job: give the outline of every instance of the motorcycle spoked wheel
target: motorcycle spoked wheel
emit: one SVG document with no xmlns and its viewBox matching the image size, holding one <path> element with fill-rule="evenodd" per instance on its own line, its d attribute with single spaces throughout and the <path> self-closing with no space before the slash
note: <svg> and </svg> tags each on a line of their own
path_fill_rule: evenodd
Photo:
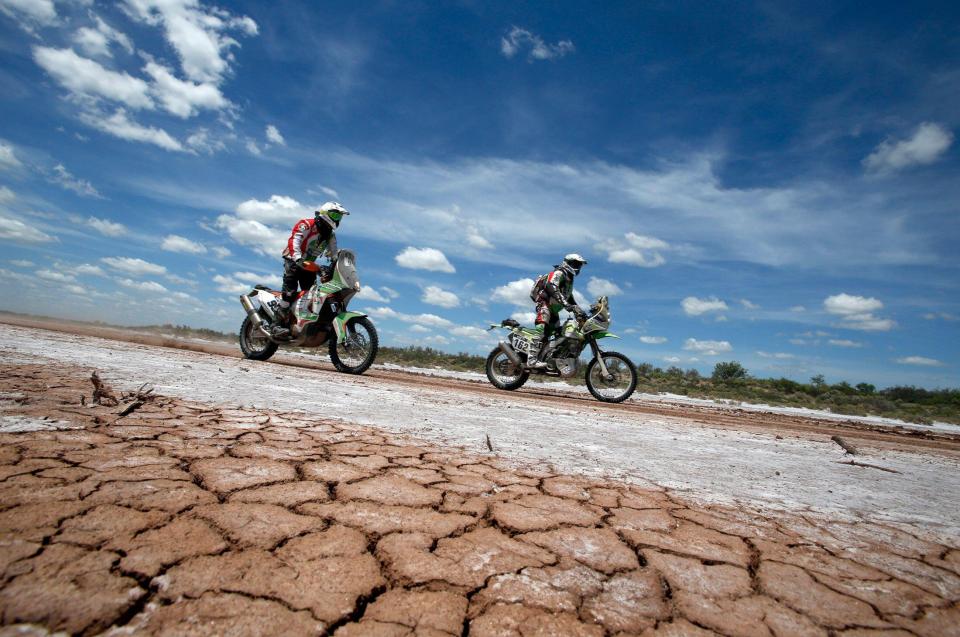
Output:
<svg viewBox="0 0 960 637">
<path fill-rule="evenodd" d="M 264 361 L 269 359 L 277 350 L 279 345 L 262 334 L 249 317 L 246 317 L 240 329 L 239 338 L 240 347 L 245 358 L 253 360 Z"/>
<path fill-rule="evenodd" d="M 348 335 L 343 344 L 338 343 L 336 337 L 332 335 L 329 341 L 329 356 L 332 363 L 339 372 L 358 375 L 366 371 L 373 363 L 376 357 L 379 345 L 377 332 L 372 322 L 367 317 L 357 317 L 348 321 L 345 327 Z"/>
<path fill-rule="evenodd" d="M 497 347 L 488 355 L 485 366 L 485 370 L 489 381 L 498 389 L 511 391 L 522 387 L 529 378 L 529 372 L 523 369 L 518 370 L 501 349 Z"/>
<path fill-rule="evenodd" d="M 636 367 L 629 358 L 618 352 L 608 351 L 601 354 L 605 365 L 612 378 L 604 378 L 595 356 L 588 364 L 585 378 L 588 391 L 599 401 L 609 403 L 621 403 L 631 396 L 636 388 L 638 377 Z"/>
</svg>

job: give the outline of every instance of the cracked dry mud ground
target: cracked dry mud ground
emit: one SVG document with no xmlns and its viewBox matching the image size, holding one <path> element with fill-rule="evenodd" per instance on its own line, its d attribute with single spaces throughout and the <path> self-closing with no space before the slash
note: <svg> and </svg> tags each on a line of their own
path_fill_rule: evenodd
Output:
<svg viewBox="0 0 960 637">
<path fill-rule="evenodd" d="M 10 365 L 0 371 L 2 417 L 74 428 L 0 435 L 0 634 L 39 634 L 56 631 L 78 634 L 399 635 L 960 635 L 960 550 L 928 533 L 905 526 L 698 504 L 665 491 L 553 473 L 548 468 L 518 468 L 500 460 L 301 414 L 222 408 L 160 396 L 120 419 L 120 407 L 80 406 L 80 395 L 90 395 L 89 370 L 45 365 Z"/>
</svg>

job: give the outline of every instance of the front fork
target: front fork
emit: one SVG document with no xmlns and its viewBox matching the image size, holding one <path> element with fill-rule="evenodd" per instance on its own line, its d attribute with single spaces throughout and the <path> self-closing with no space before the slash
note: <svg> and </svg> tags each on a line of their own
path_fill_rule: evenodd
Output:
<svg viewBox="0 0 960 637">
<path fill-rule="evenodd" d="M 610 376 L 602 357 L 602 353 L 596 340 L 591 338 L 589 342 L 593 354 L 596 359 L 605 380 L 609 380 Z"/>
</svg>

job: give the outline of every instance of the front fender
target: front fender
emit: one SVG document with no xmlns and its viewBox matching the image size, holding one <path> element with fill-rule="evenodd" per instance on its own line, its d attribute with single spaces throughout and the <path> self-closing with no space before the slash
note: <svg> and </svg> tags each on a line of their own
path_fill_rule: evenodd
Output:
<svg viewBox="0 0 960 637">
<path fill-rule="evenodd" d="M 606 331 L 599 331 L 590 335 L 597 339 L 602 338 L 610 337 L 620 339 L 621 337 Z"/>
<path fill-rule="evenodd" d="M 360 312 L 347 311 L 345 312 L 340 312 L 333 320 L 333 326 L 337 335 L 337 339 L 338 344 L 342 344 L 346 337 L 347 332 L 346 327 L 346 323 L 353 318 L 369 316 L 367 314 Z"/>
</svg>

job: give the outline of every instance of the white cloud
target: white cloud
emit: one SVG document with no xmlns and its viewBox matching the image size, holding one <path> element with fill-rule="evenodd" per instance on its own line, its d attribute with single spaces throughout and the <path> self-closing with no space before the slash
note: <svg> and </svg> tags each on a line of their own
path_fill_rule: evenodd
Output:
<svg viewBox="0 0 960 637">
<path fill-rule="evenodd" d="M 960 320 L 960 317 L 950 313 L 946 312 L 931 312 L 923 315 L 923 318 L 927 320 L 935 320 L 940 319 L 946 321 L 955 321 Z"/>
<path fill-rule="evenodd" d="M 150 275 L 161 275 L 166 274 L 167 270 L 164 266 L 152 263 L 138 258 L 124 257 L 105 257 L 100 260 L 113 269 L 133 275 L 137 276 Z"/>
<path fill-rule="evenodd" d="M 87 225 L 91 226 L 96 231 L 103 235 L 111 237 L 120 237 L 128 232 L 127 228 L 122 224 L 105 219 L 101 219 L 92 216 L 87 219 Z"/>
<path fill-rule="evenodd" d="M 373 302 L 388 303 L 390 299 L 372 286 L 362 286 L 361 289 L 354 298 Z"/>
<path fill-rule="evenodd" d="M 460 300 L 458 296 L 437 286 L 427 286 L 423 291 L 421 300 L 425 303 L 446 308 L 453 308 L 460 306 Z"/>
<path fill-rule="evenodd" d="M 16 156 L 12 145 L 2 141 L 0 141 L 0 169 L 7 169 L 20 167 L 22 164 Z"/>
<path fill-rule="evenodd" d="M 897 363 L 909 365 L 921 366 L 940 367 L 945 366 L 945 363 L 935 359 L 919 356 L 908 356 L 896 359 Z"/>
<path fill-rule="evenodd" d="M 434 248 L 423 248 L 407 247 L 395 256 L 395 260 L 398 265 L 405 268 L 440 272 L 447 273 L 453 273 L 456 271 L 443 252 Z"/>
<path fill-rule="evenodd" d="M 805 307 L 801 305 L 796 305 L 789 308 L 789 311 L 796 313 L 801 313 L 807 311 Z"/>
<path fill-rule="evenodd" d="M 33 51 L 34 60 L 55 80 L 75 96 L 93 98 L 104 98 L 121 103 L 131 108 L 140 109 L 151 109 L 154 105 L 149 93 L 149 86 L 143 79 L 133 77 L 126 73 L 109 70 L 97 62 L 77 55 L 72 49 L 56 49 L 48 47 L 34 46 Z"/>
<path fill-rule="evenodd" d="M 879 173 L 890 173 L 913 166 L 931 164 L 941 157 L 952 144 L 954 137 L 952 132 L 937 123 L 924 122 L 918 127 L 910 138 L 898 141 L 888 139 L 882 142 L 863 162 L 868 171 Z"/>
<path fill-rule="evenodd" d="M 254 156 L 260 156 L 262 153 L 262 151 L 255 141 L 251 139 L 248 139 L 245 144 L 246 149 Z"/>
<path fill-rule="evenodd" d="M 530 278 L 523 278 L 509 283 L 494 289 L 491 295 L 491 301 L 504 303 L 526 308 L 534 304 L 530 298 L 530 294 L 534 284 L 534 280 Z"/>
<path fill-rule="evenodd" d="M 455 325 L 452 321 L 436 315 L 427 313 L 414 315 L 397 312 L 391 308 L 387 307 L 379 307 L 367 310 L 369 314 L 377 318 L 394 319 L 409 323 L 430 327 L 448 329 Z"/>
<path fill-rule="evenodd" d="M 33 226 L 25 223 L 16 218 L 5 216 L 0 212 L 0 240 L 10 241 L 16 243 L 44 243 L 58 241 L 56 237 L 50 234 L 38 230 Z"/>
<path fill-rule="evenodd" d="M 668 339 L 666 337 L 656 336 L 642 336 L 638 339 L 642 342 L 646 344 L 661 344 L 666 343 Z"/>
<path fill-rule="evenodd" d="M 205 246 L 189 239 L 181 236 L 171 234 L 166 236 L 161 245 L 162 249 L 167 251 L 192 254 L 204 254 L 208 251 Z"/>
<path fill-rule="evenodd" d="M 279 257 L 286 245 L 290 233 L 270 228 L 257 220 L 239 219 L 230 215 L 220 215 L 217 220 L 216 225 L 227 232 L 230 237 L 239 244 L 249 247 L 263 255 L 270 257 Z"/>
<path fill-rule="evenodd" d="M 518 322 L 522 325 L 529 326 L 534 326 L 536 319 L 536 314 L 533 312 L 515 312 L 509 317 Z"/>
<path fill-rule="evenodd" d="M 228 248 L 221 246 L 215 246 L 211 248 L 211 249 L 214 254 L 217 258 L 223 259 L 229 257 L 232 253 Z"/>
<path fill-rule="evenodd" d="M 196 0 L 126 0 L 126 7 L 131 17 L 153 26 L 162 26 L 167 41 L 178 55 L 183 71 L 189 79 L 199 82 L 219 83 L 224 75 L 228 73 L 233 57 L 230 49 L 240 44 L 228 35 L 226 31 L 239 31 L 251 37 L 259 32 L 256 23 L 248 17 L 235 17 L 224 10 L 213 7 L 204 7 Z"/>
<path fill-rule="evenodd" d="M 282 280 L 280 276 L 276 274 L 262 274 L 243 271 L 233 273 L 234 278 L 244 282 L 251 286 L 259 284 L 263 284 L 279 288 L 282 284 Z"/>
<path fill-rule="evenodd" d="M 492 337 L 491 333 L 486 330 L 477 327 L 469 326 L 457 326 L 449 330 L 450 333 L 456 336 L 473 340 L 481 341 L 490 340 Z"/>
<path fill-rule="evenodd" d="M 34 262 L 28 260 L 18 259 L 14 259 L 9 261 L 12 265 L 19 267 L 26 268 L 30 268 L 36 265 Z"/>
<path fill-rule="evenodd" d="M 860 348 L 865 345 L 861 342 L 855 341 L 847 339 L 829 339 L 828 342 L 830 344 L 838 347 L 851 348 Z"/>
<path fill-rule="evenodd" d="M 235 295 L 245 294 L 251 290 L 252 286 L 248 284 L 223 275 L 217 274 L 211 279 L 218 285 L 217 290 L 229 294 L 237 294 Z"/>
<path fill-rule="evenodd" d="M 307 216 L 312 217 L 312 208 L 290 197 L 281 195 L 273 195 L 266 201 L 251 199 L 243 202 L 238 205 L 235 211 L 239 219 L 251 219 L 267 224 L 280 223 L 291 226 L 299 220 Z"/>
<path fill-rule="evenodd" d="M 67 170 L 61 163 L 54 167 L 52 174 L 47 177 L 50 182 L 58 185 L 65 189 L 72 191 L 79 195 L 84 196 L 98 198 L 103 198 L 95 187 L 87 180 L 78 179 Z"/>
<path fill-rule="evenodd" d="M 742 306 L 746 309 L 750 310 L 754 310 L 761 309 L 759 305 L 754 303 L 747 299 L 741 299 L 740 302 Z"/>
<path fill-rule="evenodd" d="M 320 185 L 319 189 L 322 193 L 334 199 L 339 199 L 339 195 L 337 191 L 331 187 Z"/>
<path fill-rule="evenodd" d="M 757 355 L 763 358 L 784 359 L 790 359 L 795 358 L 795 355 L 790 353 L 776 352 L 772 353 L 763 351 L 756 351 Z"/>
<path fill-rule="evenodd" d="M 110 116 L 97 112 L 85 112 L 80 114 L 80 119 L 86 124 L 101 131 L 124 140 L 141 142 L 153 144 L 169 151 L 185 152 L 183 145 L 161 128 L 143 126 L 129 118 L 125 110 L 120 107 Z"/>
<path fill-rule="evenodd" d="M 0 5 L 0 11 L 18 21 L 27 30 L 32 32 L 33 26 L 45 26 L 54 24 L 57 19 L 57 14 L 53 0 L 1 0 Z"/>
<path fill-rule="evenodd" d="M 196 153 L 203 153 L 211 155 L 226 148 L 226 145 L 221 137 L 211 135 L 210 131 L 202 127 L 196 130 L 186 138 L 185 143 L 190 149 Z"/>
<path fill-rule="evenodd" d="M 576 50 L 571 40 L 562 40 L 554 44 L 545 43 L 541 37 L 523 28 L 513 26 L 509 33 L 501 39 L 501 53 L 508 58 L 512 58 L 522 50 L 528 50 L 528 60 L 550 60 L 560 58 Z"/>
<path fill-rule="evenodd" d="M 4 186 L 0 186 L 0 203 L 7 203 L 12 201 L 16 199 L 16 196 L 14 192 L 8 188 Z"/>
<path fill-rule="evenodd" d="M 286 143 L 284 138 L 279 131 L 276 126 L 272 125 L 267 125 L 265 132 L 265 135 L 268 141 L 275 144 L 284 145 Z"/>
<path fill-rule="evenodd" d="M 681 358 L 674 356 L 667 356 L 662 358 L 663 361 L 668 363 L 677 364 L 681 362 Z"/>
<path fill-rule="evenodd" d="M 79 275 L 105 276 L 104 271 L 98 266 L 90 264 L 81 264 L 72 268 L 73 272 Z"/>
<path fill-rule="evenodd" d="M 479 229 L 474 225 L 471 224 L 467 226 L 467 242 L 470 246 L 480 250 L 490 250 L 494 248 L 494 245 L 480 233 Z"/>
<path fill-rule="evenodd" d="M 39 278 L 50 281 L 60 283 L 75 282 L 75 277 L 70 274 L 66 274 L 53 270 L 42 270 L 36 274 Z"/>
<path fill-rule="evenodd" d="M 587 286 L 587 290 L 589 294 L 595 297 L 606 296 L 614 296 L 622 294 L 622 289 L 614 283 L 610 281 L 596 277 L 591 277 L 588 282 Z"/>
<path fill-rule="evenodd" d="M 388 297 L 392 299 L 398 298 L 401 295 L 397 291 L 391 288 L 386 286 L 382 286 L 381 291 Z"/>
<path fill-rule="evenodd" d="M 838 327 L 867 331 L 888 331 L 896 326 L 896 321 L 879 317 L 873 313 L 883 308 L 883 303 L 878 299 L 871 297 L 864 297 L 842 293 L 825 298 L 823 305 L 826 311 L 840 317 L 842 322 Z"/>
<path fill-rule="evenodd" d="M 145 72 L 153 78 L 153 83 L 150 88 L 151 93 L 165 110 L 181 118 L 185 119 L 193 116 L 200 110 L 219 110 L 231 105 L 217 86 L 209 83 L 196 83 L 178 79 L 168 68 L 151 61 L 144 68 Z"/>
<path fill-rule="evenodd" d="M 117 283 L 127 288 L 137 291 L 151 293 L 164 293 L 169 292 L 167 288 L 161 284 L 153 281 L 137 281 L 127 278 L 117 279 Z"/>
<path fill-rule="evenodd" d="M 711 297 L 707 299 L 702 299 L 691 296 L 683 299 L 681 305 L 685 313 L 689 316 L 698 316 L 709 312 L 729 310 L 727 304 L 723 301 L 715 297 Z"/>
<path fill-rule="evenodd" d="M 687 338 L 683 347 L 684 350 L 693 351 L 709 356 L 716 356 L 722 353 L 732 351 L 733 348 L 728 341 L 704 340 L 698 340 L 694 338 Z"/>
<path fill-rule="evenodd" d="M 607 253 L 608 261 L 614 263 L 620 263 L 651 268 L 663 265 L 666 261 L 661 252 L 670 249 L 670 245 L 664 241 L 653 237 L 641 235 L 631 232 L 624 234 L 624 240 L 614 239 L 608 239 L 597 245 L 598 249 Z"/>
<path fill-rule="evenodd" d="M 414 324 L 409 327 L 409 332 L 422 333 L 427 333 L 431 331 L 430 329 L 421 325 Z"/>
<path fill-rule="evenodd" d="M 126 35 L 110 26 L 98 16 L 93 16 L 95 24 L 94 28 L 82 27 L 73 36 L 74 43 L 86 54 L 90 56 L 113 57 L 109 47 L 110 43 L 116 43 L 120 46 L 129 54 L 133 54 L 134 50 L 132 43 Z"/>
</svg>

